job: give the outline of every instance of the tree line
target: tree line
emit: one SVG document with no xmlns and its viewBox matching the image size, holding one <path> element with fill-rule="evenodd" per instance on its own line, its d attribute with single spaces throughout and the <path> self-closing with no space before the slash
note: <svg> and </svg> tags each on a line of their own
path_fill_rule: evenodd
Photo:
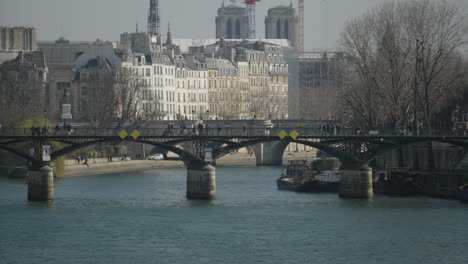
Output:
<svg viewBox="0 0 468 264">
<path fill-rule="evenodd" d="M 384 128 L 400 131 L 405 128 L 414 131 L 422 129 L 429 132 L 435 129 L 447 129 L 451 121 L 450 113 L 455 110 L 456 104 L 462 104 L 468 89 L 467 84 L 467 61 L 462 49 L 467 47 L 468 26 L 466 10 L 446 1 L 426 0 L 391 1 L 368 11 L 362 16 L 347 22 L 341 37 L 341 46 L 347 57 L 347 66 L 344 74 L 344 85 L 341 98 L 341 116 L 352 126 L 362 127 L 368 130 Z"/>
</svg>

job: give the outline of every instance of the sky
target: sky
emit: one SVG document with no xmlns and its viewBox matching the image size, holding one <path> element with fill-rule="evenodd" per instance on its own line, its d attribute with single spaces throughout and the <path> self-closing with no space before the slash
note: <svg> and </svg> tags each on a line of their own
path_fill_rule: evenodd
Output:
<svg viewBox="0 0 468 264">
<path fill-rule="evenodd" d="M 145 32 L 149 0 L 0 0 L 0 26 L 31 26 L 37 28 L 37 40 L 42 41 L 50 41 L 55 40 L 62 36 L 73 41 L 92 41 L 96 39 L 114 41 L 118 41 L 122 32 L 135 32 L 137 22 L 140 30 Z M 337 48 L 341 32 L 347 20 L 360 16 L 368 10 L 388 0 L 305 0 L 305 51 L 332 51 Z M 166 35 L 168 22 L 170 22 L 173 38 L 215 38 L 215 18 L 223 0 L 160 0 L 161 18 L 161 32 Z M 281 4 L 288 5 L 292 2 L 295 7 L 298 0 L 263 0 L 256 6 L 257 32 L 257 38 L 264 38 L 264 20 L 268 9 Z M 468 10 L 468 0 L 447 0 L 451 2 L 456 2 Z M 231 4 L 231 0 L 224 0 L 226 5 Z M 243 0 L 237 0 L 239 6 Z"/>
</svg>

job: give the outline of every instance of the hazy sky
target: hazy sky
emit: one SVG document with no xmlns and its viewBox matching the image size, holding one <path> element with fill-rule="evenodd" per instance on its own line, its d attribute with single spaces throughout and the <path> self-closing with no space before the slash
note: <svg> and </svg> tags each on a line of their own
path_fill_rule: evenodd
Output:
<svg viewBox="0 0 468 264">
<path fill-rule="evenodd" d="M 80 40 L 89 41 L 97 39 L 106 40 L 119 40 L 120 33 L 127 32 L 134 32 L 138 21 L 141 32 L 146 30 L 146 18 L 150 0 L 0 0 L 0 26 L 34 26 L 37 30 L 38 40 L 55 40 L 63 35 L 68 39 L 76 41 Z M 331 50 L 335 48 L 341 31 L 346 20 L 360 15 L 368 9 L 388 0 L 305 0 L 305 44 L 306 50 Z M 167 29 L 167 23 L 171 23 L 173 38 L 215 38 L 215 18 L 223 0 L 160 0 L 162 31 L 165 36 Z M 257 6 L 257 37 L 264 38 L 264 19 L 269 8 L 282 4 L 297 4 L 297 0 L 262 0 Z M 448 0 L 456 2 L 468 9 L 468 0 Z M 225 0 L 226 4 L 230 4 L 230 0 Z M 239 4 L 241 0 L 236 0 Z"/>
</svg>

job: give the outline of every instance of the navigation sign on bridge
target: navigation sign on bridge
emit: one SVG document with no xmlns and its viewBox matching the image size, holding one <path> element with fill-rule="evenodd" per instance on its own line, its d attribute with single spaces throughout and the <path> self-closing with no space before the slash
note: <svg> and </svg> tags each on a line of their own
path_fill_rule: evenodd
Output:
<svg viewBox="0 0 468 264">
<path fill-rule="evenodd" d="M 137 130 L 135 130 L 131 133 L 131 137 L 135 140 L 137 140 L 139 138 L 140 134 Z"/>
<path fill-rule="evenodd" d="M 283 130 L 281 130 L 278 135 L 278 136 L 282 141 L 286 136 L 287 138 L 287 133 Z"/>
<path fill-rule="evenodd" d="M 124 130 L 123 130 L 118 134 L 121 139 L 124 140 L 128 135 L 128 133 Z"/>
<path fill-rule="evenodd" d="M 298 132 L 294 130 L 294 131 L 291 132 L 289 136 L 294 140 L 296 140 L 299 135 L 299 133 Z"/>
</svg>

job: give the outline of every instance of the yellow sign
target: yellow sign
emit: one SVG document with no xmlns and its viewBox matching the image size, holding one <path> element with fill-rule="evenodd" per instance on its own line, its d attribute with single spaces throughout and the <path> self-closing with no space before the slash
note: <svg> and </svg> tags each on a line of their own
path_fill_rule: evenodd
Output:
<svg viewBox="0 0 468 264">
<path fill-rule="evenodd" d="M 136 130 L 135 130 L 131 133 L 131 137 L 135 140 L 140 136 L 140 133 Z"/>
<path fill-rule="evenodd" d="M 290 137 L 295 140 L 296 140 L 299 135 L 299 133 L 298 132 L 294 130 L 294 132 L 293 130 L 290 134 Z"/>
<path fill-rule="evenodd" d="M 299 127 L 297 128 L 302 127 L 302 128 L 306 126 L 305 125 L 304 123 L 296 123 L 296 127 Z"/>
<path fill-rule="evenodd" d="M 287 135 L 287 133 L 283 130 L 281 130 L 279 134 L 278 133 L 278 137 L 281 139 L 284 139 Z"/>
<path fill-rule="evenodd" d="M 124 130 L 123 130 L 118 134 L 119 136 L 122 140 L 126 138 L 128 135 L 126 131 Z"/>
</svg>

